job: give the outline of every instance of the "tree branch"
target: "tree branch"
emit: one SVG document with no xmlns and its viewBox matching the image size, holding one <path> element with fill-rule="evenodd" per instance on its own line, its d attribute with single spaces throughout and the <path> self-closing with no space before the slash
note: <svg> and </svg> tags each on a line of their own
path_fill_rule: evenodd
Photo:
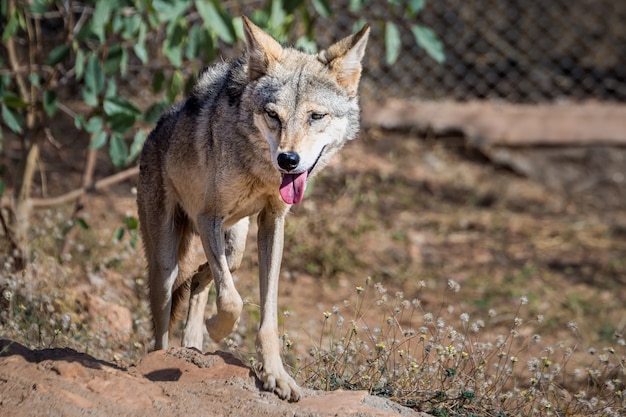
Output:
<svg viewBox="0 0 626 417">
<path fill-rule="evenodd" d="M 88 185 L 56 197 L 48 198 L 34 198 L 29 200 L 33 208 L 40 208 L 56 206 L 72 201 L 84 195 L 85 194 L 94 192 L 123 181 L 137 175 L 139 171 L 139 167 L 134 167 L 121 171 L 115 174 L 92 183 Z"/>
</svg>

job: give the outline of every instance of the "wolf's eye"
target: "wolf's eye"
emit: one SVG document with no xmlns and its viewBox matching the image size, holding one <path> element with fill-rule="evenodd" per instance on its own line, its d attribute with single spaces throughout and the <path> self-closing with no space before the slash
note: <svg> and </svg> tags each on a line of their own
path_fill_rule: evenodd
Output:
<svg viewBox="0 0 626 417">
<path fill-rule="evenodd" d="M 269 109 L 264 110 L 266 111 L 267 116 L 273 119 L 278 119 L 278 115 L 276 111 Z"/>
<path fill-rule="evenodd" d="M 327 115 L 324 113 L 318 113 L 315 112 L 311 113 L 311 119 L 314 120 L 321 120 Z"/>
</svg>

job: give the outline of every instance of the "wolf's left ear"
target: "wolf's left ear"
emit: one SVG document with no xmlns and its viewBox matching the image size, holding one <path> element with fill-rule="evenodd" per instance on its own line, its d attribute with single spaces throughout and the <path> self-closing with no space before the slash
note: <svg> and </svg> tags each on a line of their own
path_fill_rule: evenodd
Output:
<svg viewBox="0 0 626 417">
<path fill-rule="evenodd" d="M 341 40 L 332 45 L 326 50 L 320 52 L 318 56 L 321 61 L 327 65 L 336 77 L 339 84 L 347 89 L 351 97 L 356 97 L 362 69 L 361 62 L 365 52 L 365 48 L 368 40 L 370 29 L 370 25 L 365 25 L 360 31 Z"/>
<path fill-rule="evenodd" d="M 269 68 L 274 62 L 279 60 L 282 54 L 283 50 L 282 46 L 273 38 L 253 23 L 245 16 L 242 16 L 247 48 L 248 70 L 248 75 L 251 82 L 266 74 Z"/>
</svg>

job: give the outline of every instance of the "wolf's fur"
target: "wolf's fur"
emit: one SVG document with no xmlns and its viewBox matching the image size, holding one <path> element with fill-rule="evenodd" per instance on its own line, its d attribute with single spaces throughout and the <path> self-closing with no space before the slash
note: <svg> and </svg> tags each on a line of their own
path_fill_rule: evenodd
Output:
<svg viewBox="0 0 626 417">
<path fill-rule="evenodd" d="M 215 281 L 217 313 L 205 322 L 211 339 L 218 341 L 232 332 L 238 321 L 243 305 L 241 298 L 234 286 L 231 273 L 240 265 L 251 215 L 258 214 L 258 250 L 260 275 L 261 321 L 256 344 L 262 363 L 261 377 L 265 389 L 276 392 L 282 399 L 299 400 L 301 390 L 286 372 L 280 359 L 277 323 L 277 298 L 279 271 L 282 257 L 284 218 L 291 205 L 302 200 L 307 177 L 316 174 L 347 141 L 355 137 L 359 126 L 357 90 L 361 72 L 361 61 L 369 33 L 368 26 L 315 55 L 284 47 L 244 17 L 247 53 L 237 61 L 221 63 L 203 70 L 189 98 L 166 111 L 145 143 L 141 156 L 137 202 L 148 267 L 150 298 L 157 349 L 167 349 L 170 326 L 185 301 L 190 301 L 182 342 L 184 346 L 202 348 L 203 317 L 211 280 Z M 192 276 L 187 257 L 192 233 L 199 233 L 208 262 Z"/>
</svg>

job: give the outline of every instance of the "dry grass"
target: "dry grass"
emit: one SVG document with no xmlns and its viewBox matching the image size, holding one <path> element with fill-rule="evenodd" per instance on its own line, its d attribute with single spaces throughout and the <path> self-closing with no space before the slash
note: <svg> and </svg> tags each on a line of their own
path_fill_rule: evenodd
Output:
<svg viewBox="0 0 626 417">
<path fill-rule="evenodd" d="M 294 373 L 307 386 L 318 389 L 363 389 L 437 416 L 526 416 L 539 415 L 620 416 L 626 406 L 623 380 L 626 369 L 626 344 L 622 334 L 614 333 L 611 342 L 598 347 L 582 348 L 584 341 L 575 322 L 568 323 L 569 337 L 547 344 L 542 335 L 553 331 L 545 326 L 547 318 L 543 316 L 528 317 L 528 297 L 521 297 L 512 317 L 500 318 L 496 311 L 490 309 L 486 317 L 472 317 L 461 309 L 458 302 L 462 297 L 461 286 L 451 279 L 439 305 L 433 310 L 424 307 L 418 297 L 408 301 L 400 291 L 390 295 L 383 285 L 368 278 L 364 286 L 356 286 L 354 299 L 323 313 L 324 326 L 318 339 L 307 340 L 308 354 L 292 354 L 299 349 L 286 333 L 282 335 L 285 357 L 293 366 Z M 429 292 L 422 281 L 420 292 Z"/>
</svg>

